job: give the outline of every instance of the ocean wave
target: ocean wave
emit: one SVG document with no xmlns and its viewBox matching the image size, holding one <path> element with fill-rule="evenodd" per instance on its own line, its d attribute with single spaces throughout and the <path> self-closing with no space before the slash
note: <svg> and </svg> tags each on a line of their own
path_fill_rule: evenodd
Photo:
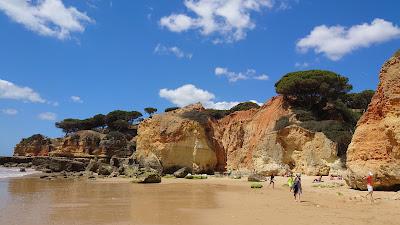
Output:
<svg viewBox="0 0 400 225">
<path fill-rule="evenodd" d="M 20 177 L 32 174 L 39 172 L 38 171 L 31 169 L 26 169 L 26 172 L 20 172 L 20 168 L 10 168 L 0 167 L 0 179 L 5 178 Z"/>
</svg>

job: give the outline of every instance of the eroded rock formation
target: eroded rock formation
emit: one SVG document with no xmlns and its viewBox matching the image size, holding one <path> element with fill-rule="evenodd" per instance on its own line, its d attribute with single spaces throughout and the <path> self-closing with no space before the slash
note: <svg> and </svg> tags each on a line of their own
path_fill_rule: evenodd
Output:
<svg viewBox="0 0 400 225">
<path fill-rule="evenodd" d="M 16 146 L 14 150 L 14 156 L 39 156 L 62 157 L 74 157 L 74 158 L 95 156 L 102 157 L 110 157 L 114 156 L 123 157 L 129 157 L 133 152 L 135 143 L 127 140 L 124 135 L 115 134 L 112 132 L 105 134 L 90 130 L 83 130 L 69 135 L 63 138 L 50 139 L 41 135 L 34 135 L 30 138 L 24 139 L 18 144 Z"/>
<path fill-rule="evenodd" d="M 183 167 L 191 168 L 195 172 L 239 170 L 248 174 L 254 170 L 258 173 L 268 175 L 272 173 L 281 175 L 291 171 L 301 172 L 311 175 L 328 175 L 332 168 L 340 169 L 341 165 L 337 155 L 337 144 L 329 139 L 322 132 L 313 132 L 296 125 L 292 125 L 275 131 L 276 121 L 285 116 L 296 122 L 295 116 L 280 95 L 271 99 L 262 108 L 235 112 L 219 120 L 212 119 L 199 104 L 193 105 L 177 110 L 156 116 L 141 123 L 138 130 L 137 147 L 137 154 L 145 156 L 154 154 L 160 161 L 167 173 Z"/>
<path fill-rule="evenodd" d="M 383 66 L 380 72 L 380 82 L 377 90 L 366 112 L 358 122 L 357 127 L 347 152 L 347 165 L 349 174 L 346 180 L 351 187 L 364 190 L 366 189 L 366 182 L 365 178 L 370 170 L 375 176 L 375 182 L 374 187 L 378 189 L 396 190 L 400 189 L 400 54 L 388 60 Z"/>
<path fill-rule="evenodd" d="M 137 141 L 137 151 L 138 157 L 148 157 L 154 155 L 160 160 L 165 172 L 173 172 L 178 169 L 184 167 L 189 168 L 195 172 L 213 172 L 219 165 L 224 163 L 224 158 L 218 160 L 220 146 L 213 140 L 213 129 L 212 122 L 205 112 L 204 108 L 199 104 L 195 104 L 184 108 L 165 113 L 166 114 L 156 115 L 151 118 L 144 121 L 139 125 Z"/>
<path fill-rule="evenodd" d="M 340 168 L 340 164 L 337 154 L 337 144 L 330 140 L 322 132 L 314 132 L 304 129 L 297 125 L 292 125 L 275 131 L 276 122 L 283 117 L 288 117 L 290 121 L 296 124 L 295 116 L 281 96 L 277 96 L 268 101 L 264 106 L 257 110 L 240 111 L 232 114 L 218 121 L 218 130 L 216 138 L 221 141 L 227 155 L 227 170 L 240 170 L 249 172 L 255 170 L 255 172 L 266 175 L 275 174 L 284 174 L 289 171 L 293 171 L 305 173 L 309 175 L 329 174 L 331 167 Z"/>
</svg>

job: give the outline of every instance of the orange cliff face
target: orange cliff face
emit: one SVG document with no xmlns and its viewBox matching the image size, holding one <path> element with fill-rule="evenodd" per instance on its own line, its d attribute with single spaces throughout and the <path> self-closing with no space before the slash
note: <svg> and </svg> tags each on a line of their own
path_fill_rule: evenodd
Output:
<svg viewBox="0 0 400 225">
<path fill-rule="evenodd" d="M 260 151 L 260 143 L 268 139 L 268 134 L 272 132 L 275 126 L 277 120 L 284 116 L 288 116 L 291 112 L 285 104 L 282 96 L 278 96 L 272 98 L 259 109 L 253 109 L 245 111 L 238 111 L 227 116 L 218 121 L 216 125 L 216 139 L 220 140 L 227 156 L 227 170 L 244 169 L 251 170 L 255 169 L 254 160 L 255 155 Z"/>
<path fill-rule="evenodd" d="M 198 104 L 155 116 L 142 122 L 138 128 L 137 151 L 138 156 L 157 156 L 166 171 L 186 167 L 190 168 L 195 172 L 237 170 L 247 173 L 254 171 L 266 175 L 272 174 L 281 175 L 291 171 L 301 172 L 311 175 L 328 174 L 333 166 L 338 163 L 337 150 L 337 145 L 319 132 L 312 132 L 293 124 L 278 131 L 274 130 L 276 122 L 282 117 L 286 116 L 295 122 L 295 117 L 281 95 L 268 100 L 261 108 L 235 112 L 219 120 L 215 120 L 209 117 L 204 108 Z"/>
<path fill-rule="evenodd" d="M 275 96 L 267 102 L 259 109 L 255 109 L 236 112 L 218 121 L 217 127 L 216 139 L 220 140 L 227 156 L 227 170 L 237 170 L 249 173 L 253 171 L 266 175 L 282 175 L 288 172 L 299 172 L 311 175 L 328 175 L 332 167 L 341 168 L 340 161 L 337 156 L 337 144 L 327 138 L 323 133 L 310 131 L 299 126 L 294 114 L 282 96 Z M 283 117 L 286 117 L 294 124 L 275 131 L 275 126 L 278 120 Z"/>
<path fill-rule="evenodd" d="M 347 155 L 348 176 L 346 180 L 351 187 L 359 189 L 366 190 L 366 185 L 365 178 L 371 171 L 375 176 L 375 188 L 380 189 L 396 190 L 400 189 L 400 56 L 394 56 L 385 63 L 380 72 L 380 82 L 377 90 L 366 112 L 359 121 L 351 143 L 348 148 Z"/>
<path fill-rule="evenodd" d="M 134 144 L 129 141 L 124 139 L 119 140 L 104 134 L 90 130 L 83 130 L 69 135 L 65 137 L 53 139 L 45 137 L 42 135 L 34 135 L 30 138 L 24 139 L 14 148 L 14 156 L 40 156 L 63 157 L 90 157 L 94 156 L 105 157 L 110 157 L 114 155 L 121 157 L 128 157 L 134 152 L 128 147 Z"/>
</svg>

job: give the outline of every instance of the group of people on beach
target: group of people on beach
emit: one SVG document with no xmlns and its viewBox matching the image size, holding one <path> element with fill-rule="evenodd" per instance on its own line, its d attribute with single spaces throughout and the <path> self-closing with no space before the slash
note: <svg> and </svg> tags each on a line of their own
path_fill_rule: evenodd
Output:
<svg viewBox="0 0 400 225">
<path fill-rule="evenodd" d="M 294 196 L 294 200 L 300 202 L 300 197 L 302 193 L 301 175 L 300 173 L 297 173 L 295 177 L 291 174 L 289 176 L 287 183 L 289 187 L 289 191 L 291 192 L 293 191 Z"/>
<path fill-rule="evenodd" d="M 294 198 L 295 201 L 299 202 L 301 201 L 302 187 L 301 178 L 301 174 L 299 173 L 298 172 L 294 178 L 293 174 L 289 173 L 287 183 L 289 187 L 289 192 L 293 192 Z M 374 202 L 373 193 L 373 176 L 372 172 L 369 172 L 367 178 L 366 176 L 367 185 L 367 189 L 368 192 L 366 196 L 367 199 L 369 196 L 372 204 Z M 272 188 L 274 188 L 275 180 L 275 176 L 272 174 L 270 177 L 270 182 L 268 186 L 272 186 Z M 315 179 L 314 179 L 313 183 L 318 183 L 323 182 L 322 179 L 322 174 L 321 176 Z M 337 179 L 342 180 L 342 176 L 337 176 Z M 330 178 L 332 179 L 332 175 Z"/>
</svg>

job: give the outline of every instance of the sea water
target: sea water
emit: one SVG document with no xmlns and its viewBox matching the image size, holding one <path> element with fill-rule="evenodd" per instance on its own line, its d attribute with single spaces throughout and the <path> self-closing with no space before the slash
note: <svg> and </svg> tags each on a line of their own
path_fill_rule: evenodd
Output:
<svg viewBox="0 0 400 225">
<path fill-rule="evenodd" d="M 0 167 L 0 179 L 5 178 L 20 177 L 36 173 L 38 172 L 32 169 L 26 169 L 26 172 L 20 172 L 20 168 L 10 168 Z"/>
</svg>

